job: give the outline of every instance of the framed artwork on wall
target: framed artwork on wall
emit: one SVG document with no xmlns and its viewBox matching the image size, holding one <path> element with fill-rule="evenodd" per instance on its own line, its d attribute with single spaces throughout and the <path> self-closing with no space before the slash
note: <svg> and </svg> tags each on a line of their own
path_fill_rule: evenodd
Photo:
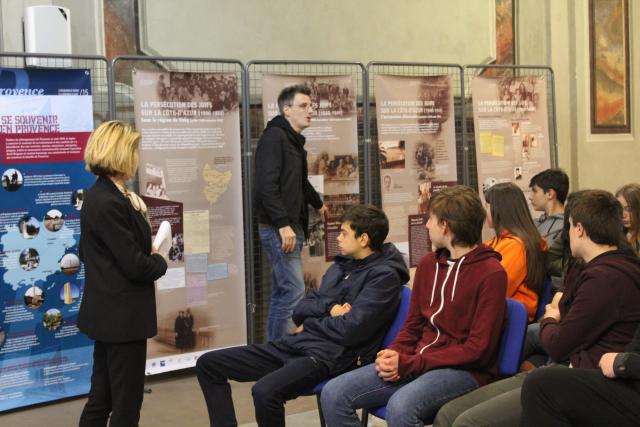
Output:
<svg viewBox="0 0 640 427">
<path fill-rule="evenodd" d="M 495 6 L 496 14 L 496 64 L 516 64 L 515 52 L 516 53 L 514 32 L 515 26 L 515 0 L 496 0 Z"/>
<path fill-rule="evenodd" d="M 595 134 L 612 133 L 630 133 L 631 114 L 630 98 L 628 0 L 590 0 L 589 5 L 590 68 L 591 102 L 591 132 Z"/>
</svg>

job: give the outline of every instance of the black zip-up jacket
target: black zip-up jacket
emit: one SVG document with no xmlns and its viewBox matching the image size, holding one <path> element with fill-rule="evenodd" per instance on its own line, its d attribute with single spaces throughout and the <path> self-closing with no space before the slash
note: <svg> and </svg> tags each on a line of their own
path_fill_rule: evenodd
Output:
<svg viewBox="0 0 640 427">
<path fill-rule="evenodd" d="M 624 353 L 619 353 L 616 357 L 614 363 L 615 377 L 630 380 L 636 389 L 640 391 L 640 326 L 638 326 L 633 339 L 627 346 Z"/>
<path fill-rule="evenodd" d="M 310 291 L 294 309 L 293 320 L 297 325 L 304 324 L 304 330 L 300 333 L 288 335 L 273 344 L 284 350 L 313 357 L 327 365 L 332 376 L 350 369 L 373 361 L 387 331 L 395 317 L 399 304 L 402 285 L 409 281 L 409 272 L 402 256 L 393 244 L 387 243 L 380 249 L 361 261 L 339 255 L 335 257 L 335 262 L 327 271 L 323 277 L 320 289 Z M 352 309 L 343 316 L 331 317 L 329 313 L 332 305 L 349 303 Z"/>
<path fill-rule="evenodd" d="M 295 131 L 283 116 L 279 115 L 269 122 L 258 144 L 255 159 L 255 204 L 260 223 L 268 224 L 280 228 L 288 225 L 295 229 L 302 230 L 308 236 L 308 204 L 319 210 L 324 204 L 320 197 L 308 180 L 307 153 L 304 148 L 305 137 Z"/>
</svg>

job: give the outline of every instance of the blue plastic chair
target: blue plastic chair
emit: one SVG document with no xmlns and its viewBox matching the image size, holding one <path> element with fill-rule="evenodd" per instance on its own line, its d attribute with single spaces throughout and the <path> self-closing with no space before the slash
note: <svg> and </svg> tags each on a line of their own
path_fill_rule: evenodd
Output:
<svg viewBox="0 0 640 427">
<path fill-rule="evenodd" d="M 521 353 L 523 348 L 528 321 L 528 315 L 526 309 L 523 304 L 510 298 L 506 298 L 507 308 L 507 321 L 501 337 L 498 359 L 498 374 L 502 377 L 508 377 L 514 375 L 519 369 Z M 363 409 L 362 421 L 361 426 L 366 427 L 368 423 L 368 412 L 378 418 L 386 419 L 386 406 L 382 406 L 368 411 Z"/>
<path fill-rule="evenodd" d="M 526 309 L 522 303 L 513 299 L 507 298 L 507 321 L 501 337 L 500 348 L 498 358 L 498 375 L 501 377 L 508 377 L 517 373 L 520 365 L 520 360 L 525 338 L 528 322 L 528 315 Z"/>
<path fill-rule="evenodd" d="M 401 292 L 401 298 L 397 313 L 383 340 L 382 348 L 385 348 L 389 346 L 401 328 L 407 316 L 409 310 L 411 297 L 411 289 L 404 285 Z M 320 396 L 323 389 L 330 379 L 323 381 L 317 385 L 309 392 L 304 394 L 306 396 L 315 395 L 316 397 L 321 427 L 325 427 L 326 423 L 322 411 Z"/>
<path fill-rule="evenodd" d="M 536 320 L 540 319 L 544 315 L 546 305 L 551 302 L 552 292 L 552 280 L 550 276 L 546 276 L 543 286 L 542 290 L 539 296 L 538 306 L 535 315 Z"/>
</svg>

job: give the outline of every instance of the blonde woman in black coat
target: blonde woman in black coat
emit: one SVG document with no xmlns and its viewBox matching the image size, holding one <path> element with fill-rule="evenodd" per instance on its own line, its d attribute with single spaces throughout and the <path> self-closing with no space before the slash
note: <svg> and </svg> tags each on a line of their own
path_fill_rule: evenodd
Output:
<svg viewBox="0 0 640 427">
<path fill-rule="evenodd" d="M 90 395 L 80 418 L 80 426 L 106 426 L 110 415 L 110 426 L 137 426 L 143 395 L 146 354 L 146 340 L 157 333 L 154 281 L 164 275 L 167 268 L 166 260 L 151 245 L 151 230 L 144 202 L 135 194 L 126 189 L 125 181 L 135 174 L 138 166 L 140 134 L 123 122 L 112 121 L 101 124 L 91 135 L 85 151 L 86 168 L 98 176 L 96 182 L 85 194 L 81 215 L 80 255 L 85 267 L 85 283 L 78 321 L 78 328 L 95 341 Z"/>
</svg>

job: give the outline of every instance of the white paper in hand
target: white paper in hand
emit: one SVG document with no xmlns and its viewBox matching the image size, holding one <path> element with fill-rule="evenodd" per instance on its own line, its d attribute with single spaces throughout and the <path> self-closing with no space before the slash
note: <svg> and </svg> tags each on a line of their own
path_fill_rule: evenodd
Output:
<svg viewBox="0 0 640 427">
<path fill-rule="evenodd" d="M 153 243 L 153 247 L 158 249 L 158 252 L 165 257 L 168 256 L 169 250 L 171 248 L 172 240 L 171 224 L 167 221 L 162 221 L 159 227 L 155 238 Z"/>
</svg>

